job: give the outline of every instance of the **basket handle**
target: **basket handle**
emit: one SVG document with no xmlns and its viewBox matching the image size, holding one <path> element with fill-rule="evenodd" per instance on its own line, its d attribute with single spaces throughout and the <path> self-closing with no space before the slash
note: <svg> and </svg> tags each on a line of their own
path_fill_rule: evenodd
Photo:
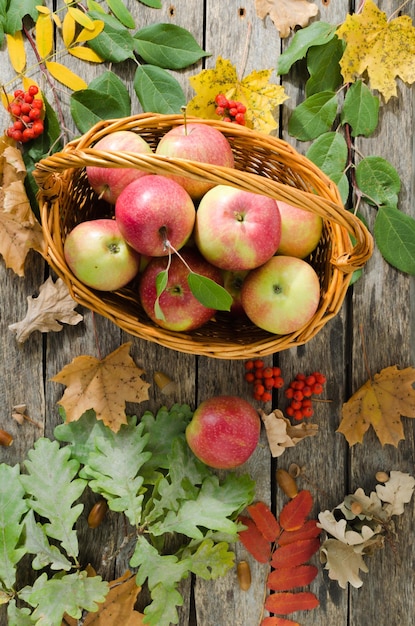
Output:
<svg viewBox="0 0 415 626">
<path fill-rule="evenodd" d="M 40 189 L 39 193 L 50 200 L 59 196 L 63 183 L 60 174 L 68 170 L 83 168 L 87 166 L 131 168 L 140 169 L 150 174 L 173 175 L 184 175 L 194 179 L 217 184 L 227 184 L 251 192 L 262 194 L 317 214 L 337 227 L 346 229 L 353 241 L 352 250 L 349 246 L 339 250 L 330 262 L 342 272 L 348 274 L 362 268 L 371 256 L 373 251 L 373 238 L 361 220 L 343 207 L 337 188 L 330 180 L 312 164 L 318 173 L 317 182 L 321 186 L 315 193 L 276 181 L 270 178 L 246 171 L 153 154 L 124 152 L 115 153 L 89 148 L 78 149 L 76 142 L 71 142 L 64 150 L 43 159 L 37 163 L 33 175 Z M 323 190 L 331 199 L 316 194 Z"/>
</svg>

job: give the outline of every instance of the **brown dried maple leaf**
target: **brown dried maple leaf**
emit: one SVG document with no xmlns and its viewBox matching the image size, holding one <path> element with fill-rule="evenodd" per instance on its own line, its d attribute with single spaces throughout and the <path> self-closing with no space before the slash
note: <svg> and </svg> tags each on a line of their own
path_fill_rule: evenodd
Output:
<svg viewBox="0 0 415 626">
<path fill-rule="evenodd" d="M 28 304 L 26 316 L 21 320 L 13 324 L 9 325 L 9 330 L 16 332 L 16 338 L 19 343 L 25 342 L 32 332 L 36 331 L 45 332 L 53 331 L 57 332 L 63 329 L 62 323 L 75 325 L 82 321 L 83 317 L 73 309 L 77 304 L 72 298 L 66 285 L 59 277 L 55 283 L 50 276 L 40 287 L 38 297 L 28 296 L 27 300 Z"/>
<path fill-rule="evenodd" d="M 390 366 L 375 375 L 373 379 L 369 379 L 342 407 L 342 420 L 337 431 L 345 436 L 350 446 L 356 443 L 362 443 L 364 435 L 371 425 L 374 429 L 376 434 L 382 445 L 389 444 L 397 447 L 399 441 L 405 438 L 402 425 L 401 416 L 415 419 L 415 390 L 413 386 L 415 382 L 415 369 L 411 367 L 400 370 L 395 366 Z"/>
<path fill-rule="evenodd" d="M 299 26 L 303 27 L 307 26 L 311 18 L 318 14 L 318 9 L 317 5 L 306 0 L 255 0 L 255 7 L 257 14 L 260 19 L 264 19 L 268 14 L 278 30 L 281 38 L 287 38 L 294 27 Z"/>
<path fill-rule="evenodd" d="M 117 433 L 122 424 L 127 424 L 125 409 L 125 402 L 139 403 L 148 399 L 148 391 L 149 383 L 142 380 L 141 376 L 145 373 L 143 369 L 138 368 L 128 353 L 132 342 L 127 342 L 101 360 L 91 356 L 83 355 L 75 358 L 50 380 L 66 385 L 66 389 L 59 403 L 65 410 L 67 422 L 77 421 L 87 410 L 94 409 L 97 420 L 101 420 L 113 431 Z"/>
<path fill-rule="evenodd" d="M 24 265 L 26 257 L 31 248 L 43 255 L 44 243 L 42 229 L 31 208 L 24 186 L 24 180 L 26 176 L 26 171 L 20 151 L 10 144 L 9 139 L 2 137 L 0 141 L 0 254 L 4 259 L 7 268 L 11 268 L 18 276 L 24 276 Z"/>
</svg>

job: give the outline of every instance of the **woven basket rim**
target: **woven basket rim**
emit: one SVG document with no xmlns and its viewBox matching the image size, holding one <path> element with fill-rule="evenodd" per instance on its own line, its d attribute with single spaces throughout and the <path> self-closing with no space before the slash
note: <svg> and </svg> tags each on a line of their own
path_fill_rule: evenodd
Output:
<svg viewBox="0 0 415 626">
<path fill-rule="evenodd" d="M 227 359 L 243 359 L 253 356 L 264 356 L 308 342 L 341 308 L 353 272 L 363 267 L 373 252 L 373 239 L 361 220 L 344 208 L 336 185 L 309 160 L 301 155 L 285 141 L 228 123 L 187 117 L 187 122 L 207 123 L 217 128 L 234 141 L 251 142 L 261 150 L 267 150 L 273 155 L 283 155 L 292 162 L 296 169 L 315 182 L 320 195 L 251 172 L 151 154 L 139 154 L 128 152 L 113 153 L 96 149 L 92 146 L 102 136 L 118 130 L 134 129 L 138 132 L 143 129 L 153 133 L 154 126 L 160 133 L 183 123 L 183 115 L 140 114 L 127 118 L 101 121 L 79 138 L 68 143 L 61 151 L 43 159 L 36 164 L 34 175 L 39 187 L 38 197 L 43 231 L 46 244 L 45 258 L 54 270 L 66 283 L 74 300 L 108 318 L 132 335 L 161 344 L 176 351 Z M 82 169 L 89 165 L 108 167 L 137 167 L 151 173 L 185 175 L 218 184 L 227 184 L 272 197 L 320 215 L 330 230 L 333 243 L 330 260 L 331 270 L 331 282 L 313 319 L 295 333 L 280 336 L 266 333 L 258 341 L 254 340 L 247 346 L 237 342 L 224 342 L 211 337 L 208 342 L 198 332 L 178 333 L 143 323 L 112 305 L 111 298 L 101 292 L 97 294 L 78 281 L 70 272 L 64 260 L 62 236 L 60 232 L 60 198 L 67 181 L 75 171 Z"/>
</svg>

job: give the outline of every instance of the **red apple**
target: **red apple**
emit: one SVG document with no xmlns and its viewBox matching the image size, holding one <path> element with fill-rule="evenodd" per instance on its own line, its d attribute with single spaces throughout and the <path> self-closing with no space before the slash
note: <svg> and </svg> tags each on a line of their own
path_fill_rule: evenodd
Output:
<svg viewBox="0 0 415 626">
<path fill-rule="evenodd" d="M 160 141 L 156 149 L 156 154 L 223 166 L 234 168 L 234 159 L 232 150 L 228 141 L 224 135 L 214 127 L 201 123 L 194 122 L 171 128 Z M 173 179 L 184 187 L 193 199 L 200 199 L 204 193 L 214 185 L 210 183 L 196 181 L 184 176 L 172 176 Z"/>
<path fill-rule="evenodd" d="M 176 331 L 188 331 L 198 328 L 210 320 L 216 311 L 203 305 L 192 293 L 188 284 L 189 269 L 222 285 L 222 276 L 220 270 L 207 262 L 196 249 L 187 248 L 179 252 L 189 267 L 176 255 L 172 255 L 170 267 L 168 269 L 168 279 L 166 288 L 159 297 L 159 303 L 164 319 L 157 315 L 157 310 L 155 306 L 157 298 L 156 281 L 157 275 L 168 267 L 168 260 L 164 257 L 153 258 L 144 270 L 139 285 L 139 296 L 143 307 L 150 319 L 163 328 Z"/>
<path fill-rule="evenodd" d="M 232 302 L 230 312 L 233 317 L 242 317 L 245 313 L 242 306 L 241 297 L 242 284 L 249 271 L 247 270 L 235 271 L 223 270 L 223 285 L 224 287 L 232 297 Z"/>
<path fill-rule="evenodd" d="M 257 410 L 247 401 L 239 397 L 223 395 L 211 398 L 204 401 L 196 408 L 191 421 L 188 425 L 185 432 L 187 443 L 197 458 L 207 465 L 219 469 L 233 469 L 245 463 L 253 453 L 258 443 L 260 434 L 261 424 Z"/>
<path fill-rule="evenodd" d="M 187 192 L 177 183 L 164 176 L 158 175 L 148 175 L 129 184 L 122 192 L 118 198 L 115 207 L 115 216 L 121 232 L 129 244 L 143 255 L 155 257 L 169 254 L 169 244 L 178 251 L 187 241 L 192 233 L 195 220 L 195 208 L 192 200 Z"/>
<path fill-rule="evenodd" d="M 279 201 L 277 202 L 281 217 L 281 240 L 279 245 L 277 254 L 292 256 L 304 259 L 315 249 L 321 237 L 323 225 L 322 218 L 318 215 L 283 202 Z"/>
<path fill-rule="evenodd" d="M 116 200 L 124 188 L 131 182 L 146 175 L 146 172 L 133 168 L 111 168 L 95 166 L 87 166 L 86 171 L 89 183 L 96 193 L 103 199 L 112 204 L 115 204 Z M 122 151 L 140 153 L 151 153 L 152 150 L 149 144 L 139 135 L 131 131 L 117 131 L 101 138 L 93 147 L 94 149 L 112 152 L 116 153 Z"/>
<path fill-rule="evenodd" d="M 274 255 L 279 246 L 281 229 L 281 219 L 276 201 L 272 198 L 238 189 L 227 185 L 218 185 L 206 193 L 201 200 L 197 211 L 194 234 L 196 244 L 203 256 L 213 264 L 223 269 L 235 271 L 252 269 L 261 265 Z"/>
<path fill-rule="evenodd" d="M 255 325 L 272 333 L 282 335 L 295 332 L 309 322 L 317 310 L 320 299 L 320 285 L 318 276 L 310 264 L 303 260 L 295 257 L 283 256 L 274 256 L 262 266 L 250 272 L 243 283 L 241 297 L 242 305 L 247 315 Z"/>
<path fill-rule="evenodd" d="M 97 290 L 112 291 L 119 289 L 131 281 L 139 271 L 140 261 L 140 255 L 129 246 L 122 236 L 115 221 L 111 219 L 98 219 L 83 222 L 77 225 L 67 236 L 64 245 L 64 254 L 66 262 L 74 275 L 84 284 Z"/>
</svg>

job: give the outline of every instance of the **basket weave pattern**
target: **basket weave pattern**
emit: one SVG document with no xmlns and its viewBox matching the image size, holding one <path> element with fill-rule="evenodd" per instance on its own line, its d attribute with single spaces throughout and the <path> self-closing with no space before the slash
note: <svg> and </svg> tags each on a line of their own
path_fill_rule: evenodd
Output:
<svg viewBox="0 0 415 626">
<path fill-rule="evenodd" d="M 106 317 L 130 334 L 182 352 L 226 359 L 242 359 L 267 355 L 308 342 L 341 308 L 353 271 L 361 268 L 371 256 L 373 245 L 372 237 L 359 219 L 344 209 L 336 186 L 314 165 L 285 142 L 227 122 L 203 121 L 219 130 L 229 139 L 234 155 L 236 169 L 215 166 L 150 154 L 141 155 L 125 152 L 113 153 L 94 149 L 94 143 L 107 134 L 120 130 L 130 130 L 138 133 L 155 149 L 160 139 L 168 130 L 183 123 L 182 115 L 141 114 L 127 118 L 100 122 L 82 137 L 67 144 L 62 151 L 42 160 L 37 164 L 35 175 L 39 188 L 38 198 L 46 247 L 46 259 L 55 272 L 65 281 L 75 301 Z M 274 335 L 258 328 L 246 320 L 234 320 L 227 314 L 218 312 L 214 319 L 195 331 L 180 333 L 161 329 L 149 320 L 141 307 L 135 282 L 116 292 L 97 292 L 83 285 L 70 271 L 64 259 L 63 247 L 66 236 L 80 221 L 113 216 L 113 208 L 100 200 L 90 187 L 85 172 L 85 166 L 116 167 L 137 167 L 155 175 L 179 174 L 219 184 L 227 184 L 252 192 L 261 193 L 320 215 L 324 221 L 323 235 L 316 249 L 308 259 L 318 274 L 321 286 L 321 297 L 318 309 L 310 322 L 297 331 L 288 335 Z M 203 122 L 197 118 L 190 118 L 188 122 Z"/>
</svg>

